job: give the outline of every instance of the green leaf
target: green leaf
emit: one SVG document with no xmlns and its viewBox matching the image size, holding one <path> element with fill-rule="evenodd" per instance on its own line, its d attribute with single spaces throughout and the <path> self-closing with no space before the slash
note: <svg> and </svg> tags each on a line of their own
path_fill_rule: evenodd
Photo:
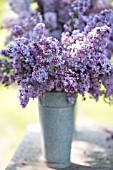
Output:
<svg viewBox="0 0 113 170">
<path fill-rule="evenodd" d="M 50 69 L 53 70 L 55 66 L 50 66 Z"/>
</svg>

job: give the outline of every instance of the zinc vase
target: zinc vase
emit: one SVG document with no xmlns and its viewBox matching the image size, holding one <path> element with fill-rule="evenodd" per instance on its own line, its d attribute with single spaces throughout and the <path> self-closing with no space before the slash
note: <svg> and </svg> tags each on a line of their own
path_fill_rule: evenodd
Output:
<svg viewBox="0 0 113 170">
<path fill-rule="evenodd" d="M 47 167 L 56 168 L 65 168 L 70 166 L 70 161 L 71 147 L 73 131 L 74 109 L 74 104 L 70 104 L 67 100 L 67 98 L 66 93 L 62 92 L 47 92 L 45 97 L 39 97 L 38 103 L 39 107 L 39 113 L 41 129 L 41 137 L 43 161 L 44 161 Z"/>
</svg>

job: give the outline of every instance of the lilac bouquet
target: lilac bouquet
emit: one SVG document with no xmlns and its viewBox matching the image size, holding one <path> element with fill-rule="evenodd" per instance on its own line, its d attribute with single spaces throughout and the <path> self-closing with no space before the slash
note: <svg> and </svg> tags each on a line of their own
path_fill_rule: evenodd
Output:
<svg viewBox="0 0 113 170">
<path fill-rule="evenodd" d="M 112 44 L 113 28 L 112 22 L 113 14 L 112 10 L 105 10 L 93 16 L 93 20 L 89 20 L 83 30 L 74 28 L 71 32 L 68 30 L 62 32 L 61 39 L 58 40 L 55 36 L 51 36 L 54 30 L 48 27 L 43 23 L 38 22 L 35 27 L 30 25 L 30 29 L 26 29 L 26 27 L 23 27 L 24 22 L 21 24 L 14 25 L 14 35 L 16 35 L 13 40 L 5 49 L 1 51 L 2 56 L 3 56 L 0 60 L 0 79 L 2 83 L 8 86 L 15 82 L 20 86 L 19 93 L 20 103 L 23 108 L 28 104 L 30 98 L 35 98 L 41 96 L 45 96 L 47 91 L 67 92 L 67 100 L 71 103 L 75 103 L 75 94 L 81 94 L 84 98 L 86 91 L 97 101 L 102 94 L 111 101 L 113 92 L 113 66 L 109 58 L 108 51 L 111 55 Z M 81 1 L 75 1 L 71 4 L 75 4 L 75 10 L 78 10 L 81 16 L 90 6 L 90 0 L 84 0 L 84 3 L 80 3 Z M 66 1 L 61 1 L 69 7 L 69 16 L 70 14 L 70 10 L 74 5 L 70 6 L 71 1 L 65 0 Z M 27 27 L 28 27 L 28 21 L 26 23 Z M 51 5 L 54 5 L 51 0 Z M 71 14 L 73 15 L 74 11 Z"/>
</svg>

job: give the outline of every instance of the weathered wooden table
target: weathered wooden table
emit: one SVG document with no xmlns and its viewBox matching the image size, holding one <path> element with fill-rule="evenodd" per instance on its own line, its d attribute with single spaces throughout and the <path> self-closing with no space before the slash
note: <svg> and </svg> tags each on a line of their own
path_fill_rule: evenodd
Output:
<svg viewBox="0 0 113 170">
<path fill-rule="evenodd" d="M 62 169 L 63 170 L 90 170 L 88 169 L 95 170 L 113 170 L 113 141 L 106 141 L 108 134 L 104 131 L 102 127 L 88 126 L 78 126 L 74 135 L 72 146 L 71 157 L 72 166 L 68 168 Z M 7 168 L 4 170 L 52 170 L 54 169 L 48 168 L 40 161 L 41 159 L 41 151 L 40 132 L 39 128 L 35 127 L 37 128 L 29 128 L 22 142 L 18 148 L 15 154 Z"/>
</svg>

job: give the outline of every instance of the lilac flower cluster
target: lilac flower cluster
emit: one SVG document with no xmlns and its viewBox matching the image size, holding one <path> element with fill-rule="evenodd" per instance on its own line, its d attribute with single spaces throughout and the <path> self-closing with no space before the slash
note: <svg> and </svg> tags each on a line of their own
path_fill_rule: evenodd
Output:
<svg viewBox="0 0 113 170">
<path fill-rule="evenodd" d="M 76 87 L 73 82 L 74 87 L 72 88 L 76 88 L 76 91 L 84 96 L 84 95 L 86 91 L 92 95 L 97 101 L 99 97 L 102 93 L 101 88 L 102 83 L 105 87 L 106 88 L 105 93 L 105 95 L 106 93 L 108 98 L 113 92 L 112 83 L 107 83 L 110 85 L 108 86 L 104 84 L 106 83 L 102 80 L 108 80 L 112 81 L 112 75 L 113 67 L 111 63 L 107 57 L 104 49 L 106 48 L 107 44 L 108 41 L 109 43 L 109 39 L 111 32 L 109 28 L 110 27 L 105 26 L 103 27 L 97 27 L 87 34 L 87 36 L 84 34 L 76 32 L 78 31 L 73 31 L 72 35 L 70 37 L 68 31 L 67 33 L 63 33 L 62 42 L 64 44 L 64 48 L 66 49 L 69 56 L 67 60 L 67 69 L 70 68 L 73 70 L 74 78 L 75 83 L 76 81 Z M 108 91 L 112 92 L 108 94 Z M 111 84 L 111 89 L 110 87 Z"/>
<path fill-rule="evenodd" d="M 64 27 L 65 31 L 67 31 L 71 33 L 73 33 L 71 32 L 75 29 L 80 29 L 78 30 L 83 31 L 83 29 L 87 24 L 88 20 L 89 22 L 89 18 L 86 14 L 86 13 L 89 9 L 91 5 L 91 0 L 86 0 L 82 1 L 82 0 L 79 1 L 73 0 L 72 4 L 70 5 L 69 12 L 70 19 L 66 22 L 68 23 L 65 23 Z"/>
<path fill-rule="evenodd" d="M 67 31 L 71 33 L 69 34 L 71 34 L 73 30 L 80 30 L 80 32 L 84 32 L 86 34 L 96 27 L 100 27 L 106 25 L 110 27 L 112 31 L 112 33 L 109 39 L 109 42 L 107 47 L 106 48 L 106 56 L 107 54 L 108 58 L 111 58 L 113 50 L 113 10 L 108 9 L 102 10 L 104 11 L 99 12 L 101 8 L 106 8 L 104 7 L 110 8 L 110 3 L 109 5 L 108 1 L 104 3 L 103 0 L 97 0 L 96 3 L 96 7 L 94 6 L 94 2 L 89 0 L 85 0 L 87 1 L 73 1 L 73 3 L 72 3 L 69 11 L 70 19 L 64 26 L 66 32 Z M 99 3 L 100 4 L 99 9 L 97 5 L 97 4 Z M 104 4 L 106 6 L 103 6 L 103 2 Z"/>
<path fill-rule="evenodd" d="M 72 3 L 70 8 L 69 13 L 70 16 L 74 16 L 76 14 L 82 14 L 86 12 L 89 8 L 91 4 L 91 0 L 86 0 L 82 1 L 84 0 L 80 0 L 78 1 L 73 1 L 73 3 Z"/>
<path fill-rule="evenodd" d="M 14 19 L 6 20 L 4 24 L 3 28 L 6 28 L 11 30 L 11 34 L 7 37 L 6 42 L 6 44 L 10 42 L 13 38 L 14 41 L 15 38 L 25 36 L 23 37 L 29 38 L 31 36 L 33 29 L 37 24 L 38 23 L 42 23 L 43 21 L 42 17 L 40 13 L 36 11 L 33 11 L 29 13 L 23 13 L 20 15 L 19 15 L 17 19 Z M 46 32 L 47 34 L 47 29 Z"/>
<path fill-rule="evenodd" d="M 106 25 L 111 28 L 111 35 L 109 39 L 109 42 L 106 48 L 106 56 L 107 54 L 108 58 L 111 58 L 113 49 L 113 10 L 103 10 L 105 11 L 101 11 L 98 15 L 97 13 L 94 17 L 93 16 L 91 20 L 84 29 L 84 31 L 86 34 L 90 31 L 96 27 L 98 27 Z"/>
<path fill-rule="evenodd" d="M 6 56 L 8 59 L 8 65 L 11 61 L 13 69 L 13 73 L 12 74 L 15 79 L 13 80 L 18 83 L 17 84 L 21 86 L 20 93 L 20 95 L 19 95 L 22 107 L 26 106 L 29 100 L 29 98 L 34 98 L 38 96 L 42 96 L 46 91 L 50 91 L 55 89 L 57 90 L 61 89 L 60 85 L 60 79 L 62 72 L 64 62 L 63 57 L 64 57 L 64 53 L 62 48 L 59 44 L 58 40 L 52 37 L 45 37 L 42 31 L 42 36 L 39 36 L 39 32 L 40 32 L 42 27 L 44 30 L 44 26 L 43 24 L 39 24 L 34 28 L 34 32 L 32 34 L 32 38 L 21 37 L 16 39 L 15 44 L 12 44 L 9 46 L 4 50 L 2 50 L 2 55 Z M 8 72 L 6 70 L 6 73 L 2 72 L 2 79 L 6 74 L 8 77 Z M 36 36 L 36 32 L 38 33 L 37 36 L 37 40 L 36 37 L 34 39 L 34 33 Z M 8 83 L 2 81 L 3 85 L 4 84 Z M 0 71 L 3 68 L 1 67 Z"/>
<path fill-rule="evenodd" d="M 63 32 L 63 28 L 64 24 L 68 21 L 69 17 L 68 10 L 70 5 L 73 0 L 61 0 L 63 1 L 55 0 L 33 0 L 36 1 L 38 4 L 38 8 L 34 10 L 31 9 L 31 4 L 33 3 L 29 1 L 31 0 L 10 0 L 10 5 L 12 10 L 17 14 L 17 18 L 15 19 L 6 19 L 6 21 L 4 23 L 3 28 L 6 28 L 11 30 L 11 32 L 10 36 L 8 36 L 6 40 L 6 44 L 16 37 L 20 37 L 24 35 L 22 34 L 26 34 L 26 36 L 30 36 L 34 26 L 36 26 L 37 23 L 44 22 L 48 31 L 49 36 L 52 36 L 60 40 L 61 38 L 61 33 Z M 23 29 L 20 29 L 20 25 L 21 27 Z"/>
<path fill-rule="evenodd" d="M 38 8 L 35 10 L 31 10 L 31 4 L 30 0 L 10 0 L 10 5 L 12 10 L 17 13 L 18 16 L 17 19 L 13 19 L 5 22 L 5 23 L 4 27 L 9 29 L 10 27 L 11 31 L 11 35 L 7 38 L 6 43 L 18 36 L 20 37 L 24 34 L 28 34 L 25 36 L 30 36 L 31 32 L 36 24 L 40 22 L 44 22 L 48 31 L 48 35 L 56 38 L 60 40 L 61 40 L 61 35 L 64 30 L 69 31 L 70 33 L 75 29 L 79 29 L 82 31 L 87 24 L 91 19 L 92 15 L 106 8 L 106 9 L 110 8 L 110 5 L 109 0 L 78 0 L 80 1 L 72 0 L 61 0 L 63 1 L 55 0 L 32 0 L 38 3 Z M 22 28 L 22 30 L 20 30 L 20 25 Z M 67 10 L 68 11 L 70 12 L 68 14 Z M 41 21 L 42 19 L 43 17 L 43 21 Z"/>
<path fill-rule="evenodd" d="M 113 21 L 113 10 L 104 10 L 102 11 L 91 18 L 91 19 L 87 24 L 87 25 L 84 29 L 85 33 L 89 32 L 90 31 L 96 27 L 98 27 L 106 25 L 112 29 L 113 31 L 113 23 L 112 25 Z"/>
<path fill-rule="evenodd" d="M 84 31 L 84 27 L 93 19 L 94 15 L 99 13 L 100 12 L 105 9 L 109 9 L 111 8 L 109 0 L 80 0 L 79 1 L 73 0 L 72 4 L 70 6 L 69 10 L 69 14 L 70 18 L 64 26 L 65 31 L 67 31 L 71 33 L 74 29 L 79 29 L 80 31 Z"/>
<path fill-rule="evenodd" d="M 109 3 L 101 3 L 106 0 L 66 0 L 58 1 L 60 0 L 34 0 L 39 4 L 39 8 L 33 11 L 30 9 L 30 0 L 11 0 L 10 2 L 12 9 L 18 14 L 18 18 L 5 23 L 4 27 L 11 29 L 11 33 L 8 43 L 12 38 L 15 42 L 9 45 L 6 49 L 2 50 L 2 54 L 3 58 L 0 59 L 0 81 L 7 86 L 15 82 L 20 86 L 19 95 L 20 103 L 23 108 L 28 104 L 30 98 L 34 98 L 45 95 L 47 91 L 62 91 L 67 93 L 69 102 L 74 103 L 75 99 L 75 94 L 80 94 L 84 97 L 86 91 L 96 100 L 98 100 L 99 96 L 103 94 L 105 98 L 112 99 L 113 89 L 113 66 L 109 60 L 111 56 L 113 47 L 113 10 L 105 10 L 101 12 L 99 11 L 105 7 L 110 8 Z M 103 84 L 104 90 L 100 89 Z M 64 28 L 66 32 L 62 33 Z M 61 39 L 61 32 L 63 37 Z M 21 14 L 21 8 L 23 11 Z M 98 8 L 98 3 L 100 4 Z M 66 12 L 69 11 L 69 14 Z"/>
<path fill-rule="evenodd" d="M 17 38 L 14 44 L 9 45 L 6 49 L 2 50 L 2 54 L 8 58 L 7 62 L 11 64 L 12 72 L 7 71 L 3 72 L 1 66 L 0 73 L 2 70 L 2 79 L 5 75 L 12 75 L 14 78 L 12 82 L 16 82 L 20 87 L 19 94 L 20 102 L 23 108 L 28 104 L 30 98 L 35 98 L 39 96 L 44 96 L 47 91 L 63 91 L 67 93 L 69 102 L 74 103 L 76 93 L 81 93 L 84 97 L 85 92 L 89 92 L 97 101 L 101 93 L 101 84 L 105 84 L 105 83 L 104 79 L 110 79 L 113 68 L 112 64 L 106 56 L 103 49 L 106 48 L 107 43 L 109 39 L 111 32 L 110 28 L 106 26 L 98 27 L 94 29 L 86 35 L 78 32 L 74 31 L 71 36 L 67 32 L 62 35 L 62 46 L 58 40 L 52 37 L 48 37 L 43 34 L 45 26 L 40 23 L 33 29 L 32 36 L 29 38 L 25 37 Z M 9 85 L 10 83 L 6 81 L 1 83 Z M 108 90 L 106 85 L 105 85 L 106 91 Z M 113 93 L 111 91 L 110 95 Z"/>
<path fill-rule="evenodd" d="M 3 58 L 1 59 L 0 60 L 0 80 L 2 84 L 5 84 L 5 86 L 8 86 L 14 82 L 15 80 L 13 73 L 13 70 L 12 61 L 7 61 L 7 60 Z"/>
</svg>

